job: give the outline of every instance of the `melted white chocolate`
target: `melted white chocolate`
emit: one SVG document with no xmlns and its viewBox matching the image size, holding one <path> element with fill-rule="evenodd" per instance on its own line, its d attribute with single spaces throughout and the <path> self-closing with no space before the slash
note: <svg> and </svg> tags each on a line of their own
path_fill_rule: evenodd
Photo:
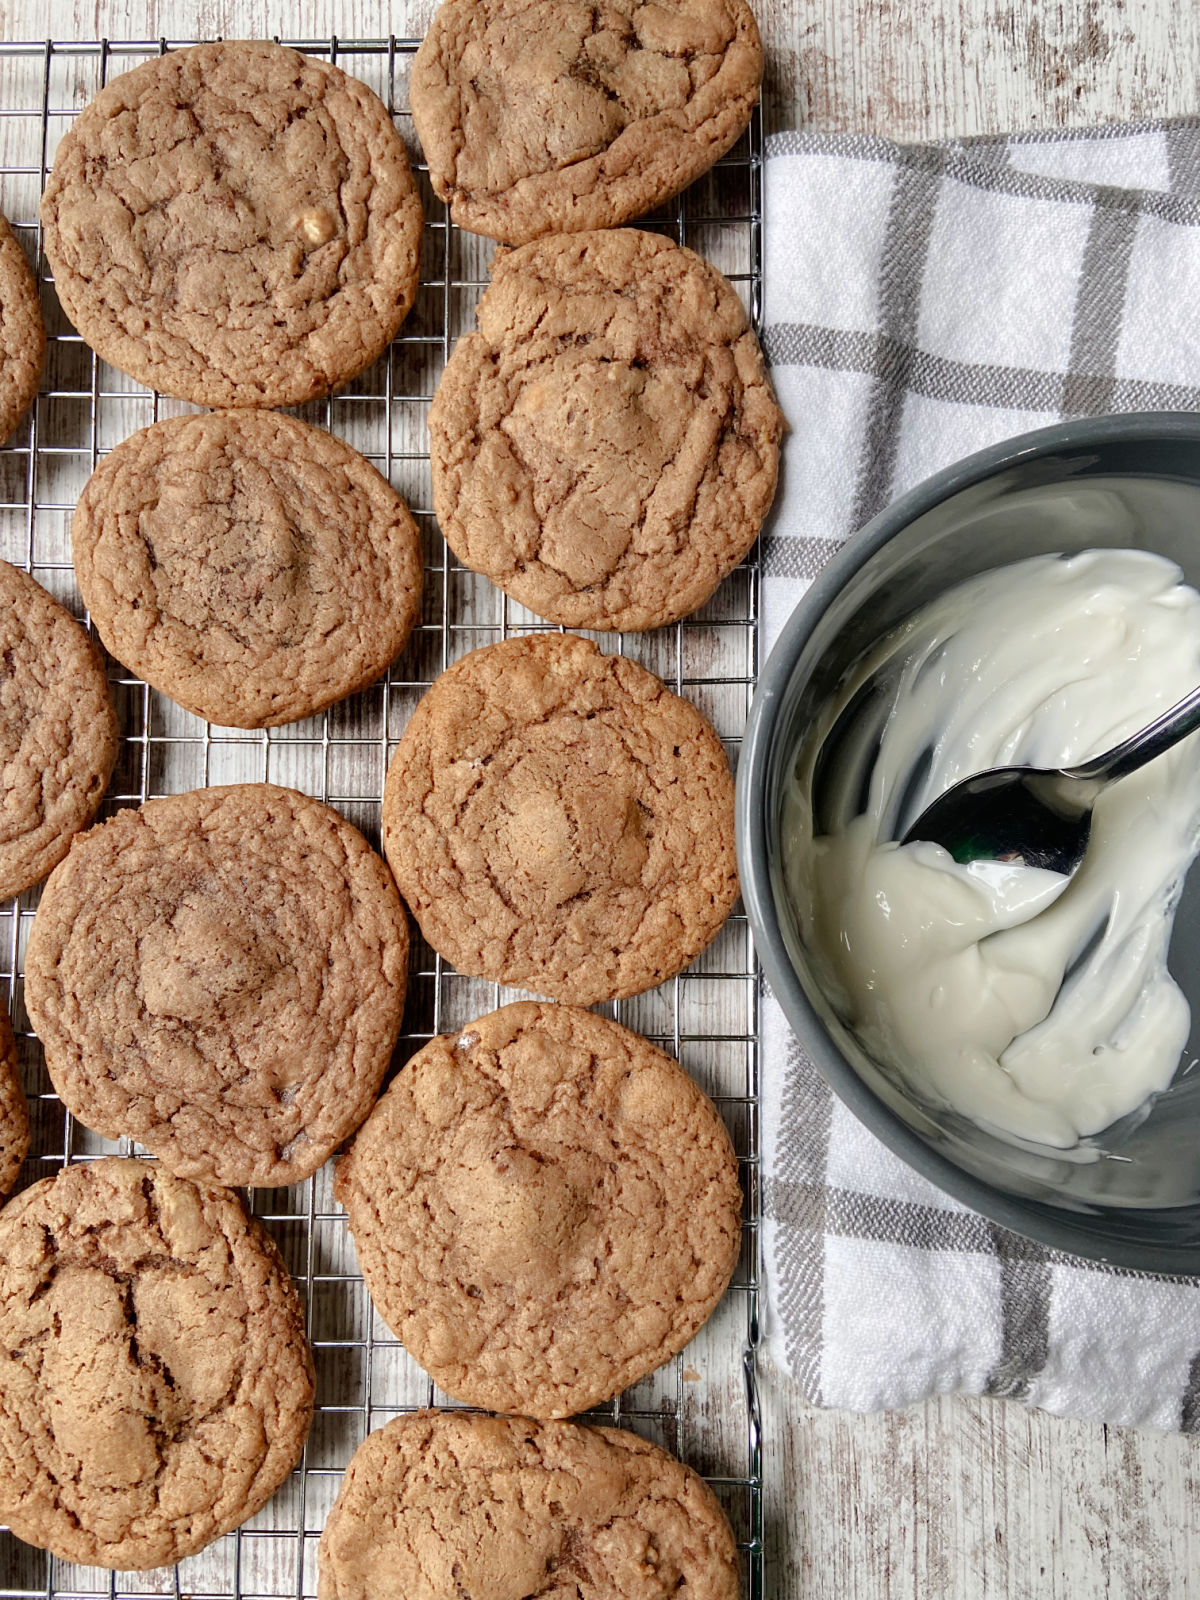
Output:
<svg viewBox="0 0 1200 1600">
<path fill-rule="evenodd" d="M 1012 1139 L 1067 1149 L 1137 1109 L 1171 1082 L 1190 1028 L 1189 1006 L 1165 966 L 1171 926 L 1182 879 L 1200 844 L 1200 736 L 1194 736 L 1104 793 L 1096 805 L 1089 854 L 1073 879 L 1022 867 L 960 867 L 937 845 L 891 843 L 938 795 L 960 780 L 994 765 L 1066 766 L 1111 748 L 1200 683 L 1200 597 L 1167 559 L 1134 550 L 1107 550 L 1024 561 L 970 580 L 919 612 L 860 661 L 828 705 L 800 754 L 785 806 L 785 869 L 806 942 L 817 958 L 827 996 L 876 1060 L 901 1072 L 925 1095 Z M 869 760 L 881 719 L 867 717 L 859 738 L 840 732 L 833 772 L 816 795 L 821 815 L 839 814 L 833 832 L 812 836 L 813 775 L 824 739 L 857 692 L 874 679 L 886 695 L 886 717 L 873 766 Z M 861 815 L 858 775 L 870 771 Z"/>
</svg>

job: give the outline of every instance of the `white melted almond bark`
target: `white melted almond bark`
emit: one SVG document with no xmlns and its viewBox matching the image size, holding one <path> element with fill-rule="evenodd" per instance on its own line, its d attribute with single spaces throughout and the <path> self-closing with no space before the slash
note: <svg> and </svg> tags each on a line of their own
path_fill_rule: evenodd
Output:
<svg viewBox="0 0 1200 1600">
<path fill-rule="evenodd" d="M 1068 1150 L 1140 1107 L 1170 1084 L 1189 1032 L 1190 1007 L 1165 964 L 1174 913 L 1184 875 L 1200 844 L 1200 738 L 1194 736 L 1104 793 L 1096 806 L 1089 853 L 1073 879 L 1020 866 L 958 866 L 941 846 L 892 841 L 935 798 L 961 779 L 995 766 L 1066 766 L 1098 754 L 1139 729 L 1200 682 L 1200 597 L 1164 558 L 1131 549 L 1029 559 L 967 581 L 918 613 L 861 660 L 830 702 L 801 754 L 785 809 L 785 866 L 806 941 L 816 956 L 828 997 L 877 1061 L 900 1071 L 920 1092 L 1010 1139 Z M 887 683 L 888 711 L 861 815 L 832 782 L 836 831 L 813 838 L 812 773 L 824 736 L 858 690 L 878 672 Z M 848 771 L 864 756 L 850 738 L 844 749 Z M 912 781 L 927 751 L 931 762 L 923 784 Z"/>
</svg>

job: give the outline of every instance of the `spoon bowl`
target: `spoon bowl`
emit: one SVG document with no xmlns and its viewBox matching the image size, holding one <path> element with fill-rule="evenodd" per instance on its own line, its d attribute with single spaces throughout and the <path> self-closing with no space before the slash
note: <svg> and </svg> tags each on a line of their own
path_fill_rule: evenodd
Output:
<svg viewBox="0 0 1200 1600">
<path fill-rule="evenodd" d="M 960 781 L 936 799 L 904 834 L 901 844 L 927 840 L 943 846 L 958 864 L 994 860 L 1072 875 L 1082 863 L 1090 836 L 1093 807 L 1104 789 L 1155 759 L 1200 727 L 1200 686 L 1138 732 L 1098 757 L 1072 768 L 1038 769 L 1019 767 L 994 768 Z"/>
</svg>

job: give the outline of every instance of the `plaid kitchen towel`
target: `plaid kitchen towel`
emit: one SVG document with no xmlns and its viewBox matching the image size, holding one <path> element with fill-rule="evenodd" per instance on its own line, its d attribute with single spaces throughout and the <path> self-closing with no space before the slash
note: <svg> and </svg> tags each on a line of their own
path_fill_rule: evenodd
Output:
<svg viewBox="0 0 1200 1600">
<path fill-rule="evenodd" d="M 767 140 L 764 344 L 790 428 L 777 507 L 763 544 L 762 645 L 768 650 L 797 599 L 835 548 L 899 493 L 958 457 L 1009 436 L 1071 416 L 1146 409 L 1200 409 L 1200 118 L 1161 123 L 907 147 L 864 136 L 783 133 Z M 768 1361 L 813 1403 L 867 1410 L 900 1406 L 949 1391 L 1016 1397 L 1054 1412 L 1101 1421 L 1200 1432 L 1200 1283 L 1117 1272 L 1022 1240 L 955 1203 L 897 1160 L 841 1105 L 797 1046 L 772 996 L 765 996 L 763 1102 L 765 1344 Z"/>
</svg>

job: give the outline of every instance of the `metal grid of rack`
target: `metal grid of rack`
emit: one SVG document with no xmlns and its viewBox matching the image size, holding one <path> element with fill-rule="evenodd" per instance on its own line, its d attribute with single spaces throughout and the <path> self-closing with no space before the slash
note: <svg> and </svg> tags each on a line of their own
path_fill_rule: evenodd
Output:
<svg viewBox="0 0 1200 1600">
<path fill-rule="evenodd" d="M 440 671 L 472 647 L 547 625 L 453 560 L 432 518 L 425 417 L 438 376 L 486 281 L 491 243 L 456 229 L 432 194 L 411 123 L 406 89 L 415 40 L 284 40 L 367 81 L 388 105 L 412 155 L 427 218 L 418 302 L 389 352 L 344 391 L 297 413 L 345 438 L 378 466 L 406 498 L 421 529 L 426 564 L 422 622 L 384 679 L 319 716 L 278 729 L 250 732 L 206 725 L 108 660 L 122 731 L 121 751 L 102 815 L 159 795 L 215 783 L 265 780 L 289 784 L 337 806 L 378 848 L 382 786 L 388 760 L 416 701 Z M 99 1600 L 151 1594 L 199 1600 L 302 1600 L 316 1593 L 316 1543 L 351 1453 L 368 1430 L 421 1405 L 450 1404 L 404 1351 L 370 1304 L 327 1167 L 294 1189 L 250 1192 L 248 1203 L 279 1243 L 305 1302 L 318 1373 L 317 1414 L 302 1462 L 273 1500 L 247 1524 L 172 1570 L 114 1574 L 59 1561 L 0 1530 L 0 1600 Z M 758 983 L 749 929 L 739 907 L 709 950 L 671 984 L 602 1009 L 676 1054 L 718 1104 L 739 1154 L 746 1198 L 742 1260 L 723 1305 L 682 1355 L 591 1418 L 626 1426 L 670 1449 L 707 1477 L 730 1517 L 741 1552 L 743 1594 L 750 1600 L 762 1594 L 762 1499 L 759 1413 L 754 1371 L 758 1290 Z M 32 412 L 0 450 L 0 555 L 24 568 L 82 618 L 71 562 L 69 525 L 76 498 L 100 456 L 138 427 L 194 408 L 152 393 L 99 360 L 64 320 L 42 253 L 36 207 L 59 140 L 70 121 L 110 76 L 190 40 L 0 43 L 0 204 L 39 275 L 49 343 L 41 392 Z M 692 619 L 649 634 L 596 636 L 602 648 L 633 655 L 711 718 L 734 760 L 758 667 L 757 551 Z M 703 253 L 736 284 L 757 324 L 760 300 L 762 133 L 758 115 L 741 144 L 667 210 L 641 222 Z M 22 963 L 40 892 L 36 889 L 0 906 L 0 970 L 20 1049 L 34 1132 L 22 1187 L 70 1162 L 133 1148 L 98 1139 L 67 1114 L 52 1090 L 23 1006 Z M 416 936 L 399 1061 L 436 1033 L 453 1030 L 517 994 L 455 972 Z"/>
</svg>

